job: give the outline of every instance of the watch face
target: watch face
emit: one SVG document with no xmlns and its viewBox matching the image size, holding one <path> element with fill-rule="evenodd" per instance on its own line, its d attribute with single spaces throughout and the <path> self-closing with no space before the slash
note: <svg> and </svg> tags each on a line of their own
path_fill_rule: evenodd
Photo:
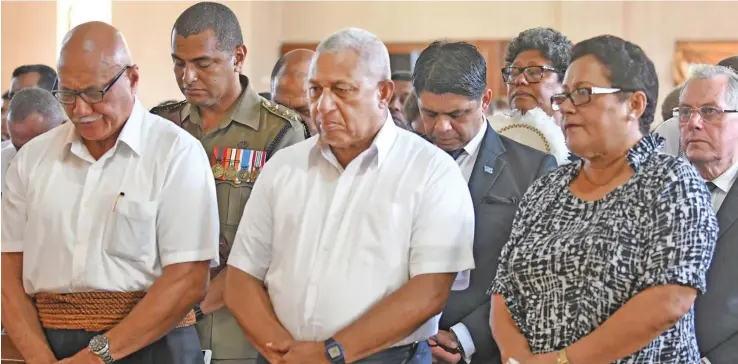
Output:
<svg viewBox="0 0 738 364">
<path fill-rule="evenodd" d="M 341 351 L 337 345 L 335 345 L 328 348 L 328 355 L 333 359 L 339 358 L 341 355 Z"/>
<path fill-rule="evenodd" d="M 89 349 L 95 353 L 99 353 L 105 350 L 107 350 L 106 349 L 108 345 L 108 341 L 106 337 L 102 335 L 99 335 L 92 338 L 89 344 Z"/>
</svg>

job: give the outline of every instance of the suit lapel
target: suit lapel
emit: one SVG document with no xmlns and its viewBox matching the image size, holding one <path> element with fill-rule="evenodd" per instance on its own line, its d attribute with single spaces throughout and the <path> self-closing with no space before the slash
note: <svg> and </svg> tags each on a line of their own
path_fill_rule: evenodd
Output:
<svg viewBox="0 0 738 364">
<path fill-rule="evenodd" d="M 505 151 L 499 136 L 487 123 L 487 130 L 484 138 L 480 146 L 479 152 L 470 177 L 469 184 L 471 195 L 475 208 L 479 205 L 483 198 L 493 185 L 502 171 L 506 164 L 500 157 Z"/>
<path fill-rule="evenodd" d="M 719 236 L 720 238 L 738 219 L 738 185 L 738 179 L 730 189 L 722 204 L 717 216 L 720 229 Z"/>
</svg>

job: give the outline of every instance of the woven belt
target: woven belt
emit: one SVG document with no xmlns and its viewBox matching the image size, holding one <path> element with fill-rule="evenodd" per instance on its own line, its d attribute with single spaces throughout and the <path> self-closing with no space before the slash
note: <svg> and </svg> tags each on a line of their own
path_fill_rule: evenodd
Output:
<svg viewBox="0 0 738 364">
<path fill-rule="evenodd" d="M 93 332 L 101 332 L 110 330 L 126 317 L 144 296 L 146 292 L 87 292 L 83 293 L 60 294 L 44 293 L 37 293 L 34 298 L 41 325 L 48 329 L 83 330 Z M 196 321 L 194 311 L 190 311 L 176 327 L 185 327 L 194 325 Z"/>
</svg>

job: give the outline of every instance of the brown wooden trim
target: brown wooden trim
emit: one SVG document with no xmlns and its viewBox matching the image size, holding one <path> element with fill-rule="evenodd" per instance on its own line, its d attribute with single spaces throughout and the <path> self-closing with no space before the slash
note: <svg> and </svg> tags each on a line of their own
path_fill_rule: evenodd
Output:
<svg viewBox="0 0 738 364">
<path fill-rule="evenodd" d="M 493 91 L 494 97 L 505 97 L 506 93 L 506 86 L 502 80 L 500 70 L 504 65 L 504 56 L 509 40 L 466 40 L 477 47 L 487 63 L 487 79 L 488 87 Z M 396 42 L 385 43 L 390 54 L 409 54 L 413 52 L 419 52 L 426 48 L 431 42 L 410 42 L 406 43 Z M 318 43 L 284 43 L 281 47 L 281 55 L 296 49 L 305 49 L 316 50 Z"/>
</svg>

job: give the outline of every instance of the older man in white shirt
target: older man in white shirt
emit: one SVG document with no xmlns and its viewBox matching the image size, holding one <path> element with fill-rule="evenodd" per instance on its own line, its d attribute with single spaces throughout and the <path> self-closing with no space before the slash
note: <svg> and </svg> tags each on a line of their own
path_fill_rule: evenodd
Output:
<svg viewBox="0 0 738 364">
<path fill-rule="evenodd" d="M 203 359 L 194 325 L 193 305 L 205 296 L 209 265 L 217 259 L 218 224 L 214 185 L 205 152 L 198 141 L 167 120 L 149 113 L 135 97 L 139 76 L 137 66 L 133 65 L 122 35 L 108 24 L 93 21 L 74 28 L 64 39 L 58 63 L 60 88 L 54 92 L 72 121 L 32 140 L 18 152 L 8 171 L 2 202 L 2 320 L 11 338 L 28 363 L 80 363 L 201 364 Z"/>
<path fill-rule="evenodd" d="M 247 204 L 229 260 L 230 269 L 227 278 L 226 303 L 256 348 L 272 363 L 431 363 L 427 339 L 438 331 L 435 315 L 442 311 L 457 273 L 474 268 L 473 249 L 474 212 L 466 183 L 457 165 L 446 153 L 394 124 L 388 109 L 394 86 L 390 78 L 389 56 L 385 45 L 369 32 L 353 28 L 337 32 L 319 44 L 309 72 L 309 95 L 311 112 L 320 128 L 320 135 L 281 151 L 265 166 Z"/>
</svg>

